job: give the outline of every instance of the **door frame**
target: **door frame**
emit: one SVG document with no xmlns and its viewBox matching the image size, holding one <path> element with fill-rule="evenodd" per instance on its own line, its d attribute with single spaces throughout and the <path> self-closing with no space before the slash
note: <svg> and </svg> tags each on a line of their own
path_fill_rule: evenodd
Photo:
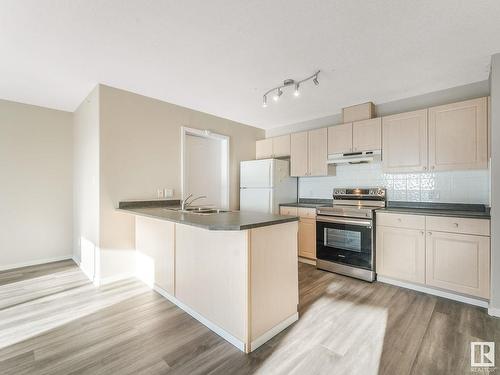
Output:
<svg viewBox="0 0 500 375">
<path fill-rule="evenodd" d="M 186 154 L 187 150 L 186 143 L 186 137 L 190 135 L 219 141 L 221 149 L 221 184 L 223 187 L 221 190 L 221 197 L 222 207 L 217 208 L 229 209 L 229 201 L 230 181 L 229 177 L 230 151 L 230 137 L 228 136 L 212 132 L 207 129 L 203 130 L 181 126 L 181 200 L 189 193 L 186 191 L 187 187 L 186 175 L 185 171 L 186 165 Z"/>
</svg>

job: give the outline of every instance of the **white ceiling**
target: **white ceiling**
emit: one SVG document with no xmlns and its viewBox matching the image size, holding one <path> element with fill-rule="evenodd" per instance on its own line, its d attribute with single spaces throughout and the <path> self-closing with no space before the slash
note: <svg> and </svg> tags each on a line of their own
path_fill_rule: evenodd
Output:
<svg viewBox="0 0 500 375">
<path fill-rule="evenodd" d="M 74 110 L 98 82 L 263 128 L 271 128 L 338 113 L 342 107 L 370 100 L 380 103 L 487 79 L 491 55 L 500 51 L 500 0 L 377 0 L 322 0 L 178 0 L 174 1 L 88 0 L 1 0 L 0 5 L 0 98 L 70 111 Z M 298 99 L 286 92 L 280 102 L 261 108 L 262 93 L 288 78 L 303 78 L 316 70 L 321 68 L 320 86 L 307 85 Z"/>
</svg>

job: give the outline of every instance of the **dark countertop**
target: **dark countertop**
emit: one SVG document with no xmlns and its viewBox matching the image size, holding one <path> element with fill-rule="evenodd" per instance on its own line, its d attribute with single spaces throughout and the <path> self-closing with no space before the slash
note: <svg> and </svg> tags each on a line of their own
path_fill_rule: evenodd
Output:
<svg viewBox="0 0 500 375">
<path fill-rule="evenodd" d="M 158 219 L 203 228 L 209 230 L 224 230 L 228 231 L 245 230 L 260 227 L 274 225 L 289 222 L 298 221 L 298 217 L 292 216 L 284 216 L 254 212 L 244 212 L 238 211 L 214 214 L 210 215 L 199 215 L 190 213 L 186 213 L 170 210 L 164 206 L 155 207 L 150 204 L 146 207 L 130 207 L 118 208 L 118 210 L 126 213 Z"/>
<path fill-rule="evenodd" d="M 314 208 L 325 206 L 329 206 L 333 204 L 331 199 L 309 199 L 303 198 L 296 202 L 280 204 L 280 206 L 293 207 Z"/>
<path fill-rule="evenodd" d="M 388 207 L 377 209 L 376 212 L 391 212 L 409 214 L 432 216 L 443 216 L 467 218 L 490 219 L 490 208 L 481 204 L 465 204 L 443 203 L 404 202 L 399 202 L 389 201 L 386 206 Z"/>
</svg>

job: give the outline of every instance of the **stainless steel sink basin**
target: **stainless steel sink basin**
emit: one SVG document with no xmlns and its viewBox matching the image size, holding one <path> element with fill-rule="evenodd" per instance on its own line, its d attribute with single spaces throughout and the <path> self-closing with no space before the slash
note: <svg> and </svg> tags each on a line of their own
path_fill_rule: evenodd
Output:
<svg viewBox="0 0 500 375">
<path fill-rule="evenodd" d="M 189 214 L 204 215 L 210 215 L 214 214 L 230 212 L 231 211 L 226 210 L 218 209 L 210 207 L 189 207 L 183 210 L 182 209 L 181 207 L 170 207 L 168 208 L 164 208 L 167 210 L 180 212 Z"/>
</svg>

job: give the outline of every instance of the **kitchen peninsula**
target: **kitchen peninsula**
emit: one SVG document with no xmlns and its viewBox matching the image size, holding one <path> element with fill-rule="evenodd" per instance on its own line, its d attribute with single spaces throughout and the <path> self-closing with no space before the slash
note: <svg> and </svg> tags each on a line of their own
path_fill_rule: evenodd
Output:
<svg viewBox="0 0 500 375">
<path fill-rule="evenodd" d="M 119 211 L 135 215 L 135 233 L 138 269 L 138 276 L 165 297 L 244 352 L 251 352 L 297 320 L 298 290 L 297 235 L 298 228 L 297 217 L 247 212 L 222 212 L 207 215 L 177 211 L 171 208 L 179 201 L 160 201 L 138 202 L 120 202 Z"/>
</svg>

